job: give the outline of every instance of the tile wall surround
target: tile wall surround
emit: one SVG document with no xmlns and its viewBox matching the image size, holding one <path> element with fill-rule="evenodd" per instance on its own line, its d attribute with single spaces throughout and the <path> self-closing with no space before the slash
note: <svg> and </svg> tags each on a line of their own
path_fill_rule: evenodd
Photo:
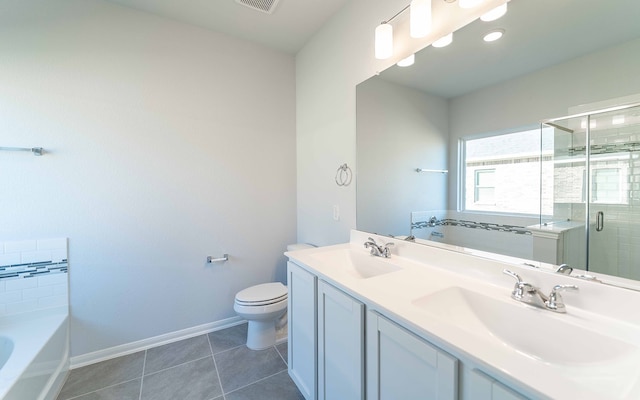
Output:
<svg viewBox="0 0 640 400">
<path fill-rule="evenodd" d="M 479 222 L 466 220 L 461 220 L 453 218 L 443 218 L 433 215 L 428 212 L 412 212 L 411 230 L 421 229 L 439 226 L 456 226 L 464 228 L 477 229 L 491 231 L 497 231 L 525 235 L 532 235 L 532 232 L 524 226 L 483 222 Z M 435 222 L 430 220 L 431 216 L 436 216 Z"/>
<path fill-rule="evenodd" d="M 67 237 L 49 239 L 10 241 L 0 242 L 0 316 L 15 314 L 68 305 Z"/>
</svg>

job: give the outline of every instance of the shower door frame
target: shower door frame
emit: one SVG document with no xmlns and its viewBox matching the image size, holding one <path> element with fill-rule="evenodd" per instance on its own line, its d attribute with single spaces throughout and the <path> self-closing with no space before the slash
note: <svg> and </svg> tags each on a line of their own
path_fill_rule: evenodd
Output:
<svg viewBox="0 0 640 400">
<path fill-rule="evenodd" d="M 596 115 L 636 108 L 640 108 L 640 102 L 626 104 L 610 107 L 544 120 L 540 122 L 541 146 L 540 152 L 542 156 L 542 146 L 543 142 L 542 133 L 542 127 L 547 126 L 557 129 L 567 130 L 569 129 L 555 123 L 561 121 L 567 121 L 576 118 L 587 118 L 585 130 L 585 169 L 586 175 L 584 191 L 585 201 L 585 245 L 585 270 L 590 271 L 590 241 L 591 235 L 590 228 L 591 218 L 590 214 L 592 201 L 591 199 L 592 195 L 591 188 L 592 184 L 591 171 L 591 118 Z M 542 190 L 543 187 L 542 182 L 543 177 L 542 173 L 543 163 L 541 160 L 540 174 L 541 172 L 540 183 L 540 224 L 543 225 L 543 218 L 542 209 L 543 205 Z"/>
</svg>

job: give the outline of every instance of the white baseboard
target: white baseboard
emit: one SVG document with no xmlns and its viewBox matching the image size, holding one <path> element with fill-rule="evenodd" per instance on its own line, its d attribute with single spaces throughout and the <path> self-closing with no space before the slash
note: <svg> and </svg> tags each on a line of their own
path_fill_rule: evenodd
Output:
<svg viewBox="0 0 640 400">
<path fill-rule="evenodd" d="M 70 369 L 74 369 L 110 359 L 134 353 L 154 347 L 178 341 L 234 326 L 246 321 L 240 317 L 236 316 L 230 318 L 177 331 L 109 348 L 73 357 L 70 358 Z"/>
</svg>

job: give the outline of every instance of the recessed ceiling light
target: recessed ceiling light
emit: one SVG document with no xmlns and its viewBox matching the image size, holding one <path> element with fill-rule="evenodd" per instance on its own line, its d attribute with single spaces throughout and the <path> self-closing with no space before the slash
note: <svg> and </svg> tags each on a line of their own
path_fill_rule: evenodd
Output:
<svg viewBox="0 0 640 400">
<path fill-rule="evenodd" d="M 480 17 L 481 20 L 487 22 L 496 20 L 505 15 L 507 11 L 507 3 L 505 3 L 501 5 L 484 14 Z"/>
<path fill-rule="evenodd" d="M 619 116 L 614 116 L 612 119 L 612 124 L 616 125 L 623 124 L 624 124 L 625 120 L 625 116 L 623 115 L 617 115 Z"/>
<path fill-rule="evenodd" d="M 501 38 L 504 34 L 505 33 L 504 29 L 497 29 L 487 33 L 483 38 L 484 41 L 488 42 L 492 42 L 497 40 Z"/>
<path fill-rule="evenodd" d="M 412 54 L 406 58 L 401 60 L 398 63 L 397 61 L 397 65 L 401 67 L 405 67 L 413 65 L 415 61 L 415 54 Z"/>
<path fill-rule="evenodd" d="M 433 48 L 434 47 L 439 48 L 447 46 L 452 43 L 453 33 L 454 32 L 452 32 L 447 35 L 439 39 L 432 43 Z"/>
<path fill-rule="evenodd" d="M 593 129 L 597 127 L 597 123 L 595 119 L 590 119 L 589 126 L 592 130 Z M 587 119 L 583 119 L 581 122 L 581 127 L 582 129 L 586 129 L 587 125 Z"/>
</svg>

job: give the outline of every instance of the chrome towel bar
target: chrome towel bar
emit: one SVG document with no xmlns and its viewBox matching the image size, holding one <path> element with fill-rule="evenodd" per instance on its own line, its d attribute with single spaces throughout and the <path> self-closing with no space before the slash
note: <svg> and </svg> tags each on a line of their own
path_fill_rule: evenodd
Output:
<svg viewBox="0 0 640 400">
<path fill-rule="evenodd" d="M 223 256 L 218 258 L 215 258 L 211 256 L 207 256 L 207 263 L 223 262 L 228 261 L 229 257 L 229 255 L 227 254 L 223 254 Z"/>
</svg>

